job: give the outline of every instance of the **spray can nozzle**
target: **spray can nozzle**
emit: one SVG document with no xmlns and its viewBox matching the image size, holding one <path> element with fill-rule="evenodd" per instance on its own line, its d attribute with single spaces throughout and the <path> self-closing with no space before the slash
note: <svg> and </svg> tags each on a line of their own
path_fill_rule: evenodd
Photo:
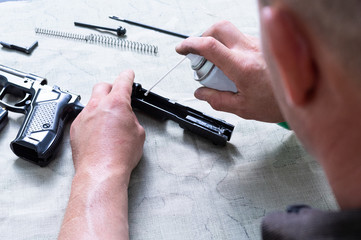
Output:
<svg viewBox="0 0 361 240">
<path fill-rule="evenodd" d="M 191 66 L 194 71 L 194 79 L 199 82 L 203 85 L 210 88 L 216 89 L 222 91 L 226 91 L 237 92 L 237 88 L 234 82 L 230 80 L 227 76 L 225 76 L 223 72 L 211 62 L 199 55 L 193 54 L 188 54 L 187 57 L 191 62 Z"/>
</svg>

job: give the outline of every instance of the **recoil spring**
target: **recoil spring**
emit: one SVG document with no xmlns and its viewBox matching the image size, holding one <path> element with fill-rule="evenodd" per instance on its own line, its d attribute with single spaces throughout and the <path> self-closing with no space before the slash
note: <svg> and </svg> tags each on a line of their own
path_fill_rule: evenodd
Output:
<svg viewBox="0 0 361 240">
<path fill-rule="evenodd" d="M 148 44 L 135 41 L 131 41 L 129 40 L 95 34 L 86 35 L 80 34 L 75 33 L 65 32 L 54 30 L 39 28 L 35 28 L 35 33 L 45 35 L 63 38 L 71 39 L 75 40 L 84 41 L 88 43 L 99 44 L 106 45 L 107 46 L 123 48 L 145 53 L 156 54 L 158 53 L 158 47 L 155 45 Z"/>
</svg>

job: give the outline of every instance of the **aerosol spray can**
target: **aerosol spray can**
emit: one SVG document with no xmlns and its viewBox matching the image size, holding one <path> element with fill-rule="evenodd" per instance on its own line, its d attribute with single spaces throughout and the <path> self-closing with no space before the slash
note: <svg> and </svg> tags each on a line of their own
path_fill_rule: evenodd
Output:
<svg viewBox="0 0 361 240">
<path fill-rule="evenodd" d="M 194 71 L 194 79 L 199 82 L 203 85 L 210 88 L 222 91 L 228 91 L 236 93 L 237 92 L 237 88 L 234 82 L 229 79 L 222 71 L 211 62 L 199 55 L 192 54 L 188 54 L 187 57 L 191 62 L 191 66 Z"/>
</svg>

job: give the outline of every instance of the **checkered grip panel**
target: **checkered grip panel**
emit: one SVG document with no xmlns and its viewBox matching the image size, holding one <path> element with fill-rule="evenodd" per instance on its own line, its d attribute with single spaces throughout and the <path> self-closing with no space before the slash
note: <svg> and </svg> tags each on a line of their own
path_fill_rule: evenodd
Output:
<svg viewBox="0 0 361 240">
<path fill-rule="evenodd" d="M 34 132 L 40 131 L 46 129 L 51 128 L 54 122 L 54 116 L 56 112 L 56 107 L 57 103 L 55 102 L 50 102 L 52 103 L 41 104 L 36 106 L 32 117 L 30 120 L 30 125 L 28 126 L 28 130 L 26 131 L 26 135 L 28 135 Z"/>
</svg>

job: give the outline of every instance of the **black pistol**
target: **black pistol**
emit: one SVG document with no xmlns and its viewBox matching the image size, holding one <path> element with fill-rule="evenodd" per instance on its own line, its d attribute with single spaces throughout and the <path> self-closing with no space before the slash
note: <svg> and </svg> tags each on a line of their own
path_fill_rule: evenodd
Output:
<svg viewBox="0 0 361 240">
<path fill-rule="evenodd" d="M 63 90 L 56 86 L 49 86 L 46 79 L 33 74 L 29 74 L 1 65 L 0 66 L 0 104 L 4 121 L 3 126 L 7 117 L 7 111 L 10 111 L 25 114 L 25 119 L 15 139 L 10 144 L 12 150 L 17 156 L 43 167 L 49 163 L 54 155 L 63 134 L 64 125 L 69 119 L 74 118 L 79 114 L 84 107 L 80 102 L 80 96 Z M 162 120 L 170 119 L 178 123 L 180 127 L 212 141 L 215 144 L 223 146 L 230 140 L 234 126 L 222 120 L 213 118 L 193 109 L 171 101 L 168 99 L 151 92 L 145 97 L 147 90 L 137 83 L 133 83 L 133 88 L 131 100 L 132 107 L 140 110 L 147 114 Z M 21 99 L 21 100 L 12 105 L 3 100 L 7 93 Z"/>
<path fill-rule="evenodd" d="M 74 118 L 84 108 L 80 103 L 80 96 L 63 90 L 56 86 L 49 86 L 46 79 L 32 74 L 26 73 L 1 65 L 0 66 L 0 106 L 9 111 L 25 114 L 25 119 L 15 139 L 10 144 L 12 150 L 17 156 L 43 167 L 47 165 L 50 161 L 55 152 L 63 134 L 63 129 L 64 125 L 69 118 Z M 12 95 L 21 100 L 12 105 L 3 100 L 7 94 Z"/>
</svg>

